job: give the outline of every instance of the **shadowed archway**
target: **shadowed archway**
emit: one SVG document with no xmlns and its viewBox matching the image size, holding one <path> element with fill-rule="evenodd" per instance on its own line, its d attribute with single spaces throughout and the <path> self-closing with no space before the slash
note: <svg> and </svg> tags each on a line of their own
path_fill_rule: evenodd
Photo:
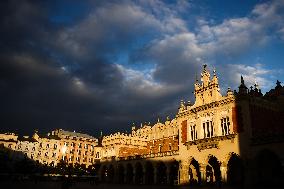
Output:
<svg viewBox="0 0 284 189">
<path fill-rule="evenodd" d="M 128 184 L 132 184 L 133 182 L 133 168 L 131 164 L 129 162 L 126 167 L 126 183 Z"/>
<path fill-rule="evenodd" d="M 269 150 L 263 150 L 257 155 L 255 163 L 256 171 L 256 184 L 263 186 L 275 186 L 280 185 L 281 179 L 283 175 L 281 163 L 277 155 L 273 152 Z"/>
<path fill-rule="evenodd" d="M 235 186 L 239 186 L 244 184 L 244 167 L 243 162 L 238 155 L 234 154 L 232 154 L 228 162 L 227 169 L 227 181 L 229 185 Z"/>
<path fill-rule="evenodd" d="M 195 159 L 192 159 L 190 162 L 188 173 L 189 175 L 189 184 L 192 185 L 197 185 L 201 184 L 201 176 L 199 164 Z"/>
<path fill-rule="evenodd" d="M 143 184 L 143 176 L 144 176 L 143 172 L 143 168 L 141 163 L 139 162 L 138 161 L 135 165 L 135 184 Z"/>
<path fill-rule="evenodd" d="M 154 184 L 154 168 L 151 162 L 147 161 L 145 165 L 145 184 Z"/>
<path fill-rule="evenodd" d="M 221 182 L 221 178 L 220 163 L 215 156 L 210 156 L 209 160 L 208 161 L 208 165 L 206 167 L 206 183 L 209 184 L 217 184 L 215 183 L 220 184 Z"/>
<path fill-rule="evenodd" d="M 125 175 L 124 177 L 125 172 L 124 174 L 125 171 L 124 166 L 120 164 L 119 163 L 117 170 L 118 178 L 118 182 L 119 184 L 123 184 L 124 183 Z"/>
<path fill-rule="evenodd" d="M 158 163 L 157 164 L 157 184 L 167 184 L 167 168 L 165 164 L 166 163 L 160 162 Z"/>
<path fill-rule="evenodd" d="M 169 184 L 172 185 L 176 184 L 178 183 L 179 167 L 179 162 L 175 160 L 175 161 L 170 163 L 169 170 Z"/>
</svg>

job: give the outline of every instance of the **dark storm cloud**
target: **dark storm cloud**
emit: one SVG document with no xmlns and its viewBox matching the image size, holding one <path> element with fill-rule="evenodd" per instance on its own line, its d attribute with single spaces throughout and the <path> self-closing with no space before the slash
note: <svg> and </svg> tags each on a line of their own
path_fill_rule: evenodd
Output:
<svg viewBox="0 0 284 189">
<path fill-rule="evenodd" d="M 1 113 L 1 131 L 16 131 L 22 133 L 30 133 L 35 129 L 45 132 L 55 128 L 61 128 L 97 134 L 100 129 L 109 132 L 129 129 L 130 123 L 135 122 L 154 120 L 159 113 L 170 113 L 166 106 L 170 103 L 167 101 L 177 94 L 174 90 L 169 91 L 161 86 L 161 90 L 151 90 L 157 88 L 140 76 L 128 82 L 126 74 L 131 74 L 132 70 L 127 70 L 113 63 L 117 58 L 115 53 L 130 48 L 138 40 L 137 36 L 141 35 L 146 36 L 152 35 L 154 31 L 159 30 L 159 21 L 144 12 L 137 6 L 131 3 L 124 5 L 117 3 L 99 4 L 95 11 L 80 21 L 67 26 L 59 26 L 53 24 L 54 20 L 50 19 L 48 14 L 53 4 L 30 1 L 1 1 L 1 22 L 0 87 L 2 104 L 0 109 Z"/>
</svg>

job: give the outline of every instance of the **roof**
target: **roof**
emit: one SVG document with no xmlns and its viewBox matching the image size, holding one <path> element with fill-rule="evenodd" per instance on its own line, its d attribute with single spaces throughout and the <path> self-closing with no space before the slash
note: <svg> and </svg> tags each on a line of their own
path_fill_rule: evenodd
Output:
<svg viewBox="0 0 284 189">
<path fill-rule="evenodd" d="M 67 131 L 63 130 L 60 130 L 60 132 L 61 134 L 66 135 L 78 137 L 87 138 L 92 139 L 96 139 L 96 138 L 87 134 L 80 133 L 76 132 Z"/>
</svg>

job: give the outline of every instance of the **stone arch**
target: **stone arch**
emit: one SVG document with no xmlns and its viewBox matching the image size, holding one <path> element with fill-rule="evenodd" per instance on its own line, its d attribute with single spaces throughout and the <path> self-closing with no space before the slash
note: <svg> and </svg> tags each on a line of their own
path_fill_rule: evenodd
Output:
<svg viewBox="0 0 284 189">
<path fill-rule="evenodd" d="M 128 184 L 132 184 L 133 182 L 133 174 L 134 176 L 133 172 L 133 168 L 131 164 L 129 162 L 126 166 L 126 183 Z"/>
<path fill-rule="evenodd" d="M 148 160 L 145 164 L 145 184 L 154 184 L 154 169 L 153 164 L 149 161 Z"/>
<path fill-rule="evenodd" d="M 256 184 L 264 186 L 273 186 L 280 185 L 281 179 L 282 174 L 283 176 L 283 172 L 281 162 L 279 158 L 275 153 L 270 150 L 266 149 L 260 151 L 255 158 L 255 162 L 254 160 L 256 173 L 255 176 Z"/>
<path fill-rule="evenodd" d="M 143 167 L 141 163 L 139 162 L 138 161 L 135 165 L 135 184 L 143 184 L 143 177 L 144 175 L 143 171 Z"/>
<path fill-rule="evenodd" d="M 189 167 L 188 171 L 189 177 L 189 184 L 192 185 L 196 185 L 201 183 L 201 178 L 200 167 L 198 161 L 197 161 L 193 158 L 191 158 L 189 162 Z"/>
<path fill-rule="evenodd" d="M 170 162 L 169 167 L 169 184 L 172 185 L 176 184 L 177 183 L 179 178 L 178 179 L 179 173 L 179 162 L 175 160 L 172 162 Z"/>
<path fill-rule="evenodd" d="M 211 155 L 209 155 L 208 160 L 208 165 L 206 167 L 206 182 L 209 184 L 213 184 L 215 183 L 220 184 L 221 182 L 221 175 L 220 164 L 221 164 L 215 156 Z"/>
<path fill-rule="evenodd" d="M 167 184 L 167 168 L 164 162 L 161 161 L 157 163 L 156 167 L 157 171 L 156 172 L 157 184 Z"/>
<path fill-rule="evenodd" d="M 125 169 L 123 165 L 124 164 L 118 164 L 117 168 L 118 182 L 118 183 L 123 184 L 125 179 Z"/>
<path fill-rule="evenodd" d="M 227 162 L 227 180 L 228 184 L 235 186 L 239 185 L 243 185 L 244 183 L 244 165 L 243 161 L 240 157 L 240 156 L 235 153 L 230 153 L 230 157 Z"/>
</svg>

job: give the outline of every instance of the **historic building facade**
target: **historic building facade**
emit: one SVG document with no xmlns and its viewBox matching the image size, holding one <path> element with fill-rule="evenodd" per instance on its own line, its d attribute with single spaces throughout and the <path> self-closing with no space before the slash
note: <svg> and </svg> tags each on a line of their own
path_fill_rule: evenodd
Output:
<svg viewBox="0 0 284 189">
<path fill-rule="evenodd" d="M 284 87 L 278 82 L 276 88 L 263 95 L 257 85 L 248 89 L 242 77 L 238 92 L 228 88 L 225 96 L 221 96 L 218 78 L 214 70 L 212 77 L 205 65 L 201 74 L 201 84 L 197 79 L 194 85 L 195 104 L 181 102 L 178 112 L 173 120 L 168 120 L 164 123 L 159 122 L 152 126 L 145 125 L 137 129 L 133 128 L 132 133 L 128 135 L 117 133 L 103 138 L 103 146 L 111 146 L 111 148 L 103 148 L 106 155 L 110 149 L 112 158 L 102 159 L 101 164 L 100 176 L 103 181 L 123 183 L 152 184 L 217 184 L 226 183 L 235 185 L 240 184 L 248 186 L 258 184 L 278 185 L 283 177 L 284 153 L 284 125 Z M 121 142 L 129 140 L 133 139 L 134 143 Z M 140 141 L 139 146 L 135 145 L 135 141 Z M 120 141 L 119 145 L 114 141 Z M 122 139 L 118 138 L 122 135 Z"/>
<path fill-rule="evenodd" d="M 61 160 L 71 164 L 82 164 L 87 167 L 94 164 L 100 165 L 97 173 L 102 181 L 118 183 L 155 184 L 188 184 L 192 185 L 217 184 L 223 183 L 248 186 L 258 184 L 278 185 L 283 180 L 284 152 L 284 88 L 278 80 L 275 88 L 263 95 L 257 85 L 248 89 L 242 76 L 239 91 L 232 91 L 229 87 L 224 97 L 220 92 L 218 78 L 214 70 L 212 75 L 205 65 L 201 74 L 201 83 L 197 79 L 194 85 L 195 103 L 182 101 L 174 119 L 168 119 L 163 123 L 158 120 L 154 125 L 143 124 L 139 127 L 133 125 L 130 133 L 116 133 L 102 137 L 100 142 L 95 138 L 89 135 L 61 130 L 56 130 L 43 137 L 36 133 L 30 138 L 19 139 L 15 134 L 0 134 L 0 142 L 5 146 L 24 153 L 30 158 L 54 166 Z"/>
</svg>

